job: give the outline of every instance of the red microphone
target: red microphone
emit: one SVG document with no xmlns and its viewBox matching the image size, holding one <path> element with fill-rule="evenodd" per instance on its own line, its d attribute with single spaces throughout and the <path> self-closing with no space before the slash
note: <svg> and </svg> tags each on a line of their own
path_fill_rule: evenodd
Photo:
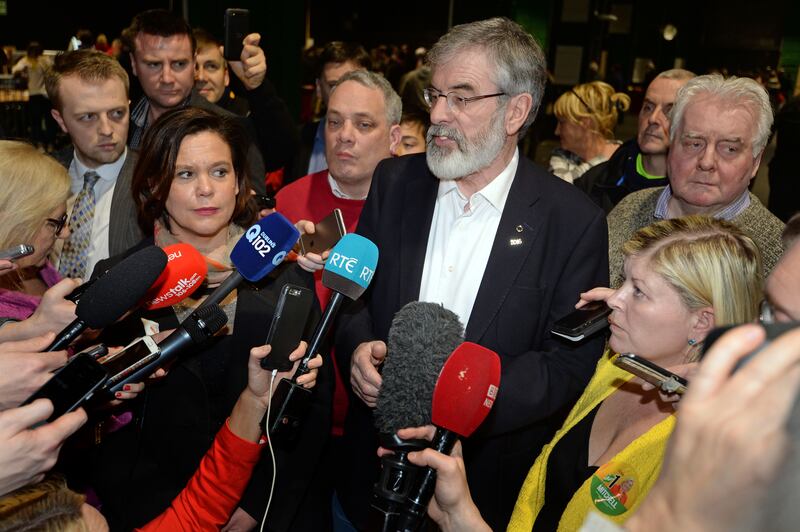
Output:
<svg viewBox="0 0 800 532">
<path fill-rule="evenodd" d="M 437 428 L 431 447 L 442 454 L 449 454 L 458 438 L 470 436 L 487 417 L 496 399 L 500 381 L 501 365 L 499 357 L 495 352 L 472 342 L 464 342 L 453 351 L 440 372 L 434 391 L 432 401 L 432 422 Z M 408 498 L 398 522 L 398 530 L 406 532 L 416 532 L 424 521 L 429 503 L 435 491 L 436 471 L 432 468 L 426 467 L 414 489 L 409 492 Z"/>
<path fill-rule="evenodd" d="M 207 276 L 207 265 L 204 258 L 199 251 L 189 244 L 179 243 L 162 248 L 168 259 L 166 268 L 148 291 L 144 299 L 143 307 L 149 310 L 153 310 L 167 307 L 177 303 L 190 295 L 200 286 Z"/>
</svg>

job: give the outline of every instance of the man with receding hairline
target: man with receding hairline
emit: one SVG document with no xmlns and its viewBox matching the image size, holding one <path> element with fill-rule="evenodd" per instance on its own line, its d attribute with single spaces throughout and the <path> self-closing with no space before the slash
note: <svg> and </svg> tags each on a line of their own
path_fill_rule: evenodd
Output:
<svg viewBox="0 0 800 532">
<path fill-rule="evenodd" d="M 594 201 L 608 212 L 628 194 L 641 189 L 667 185 L 666 160 L 669 147 L 669 126 L 670 114 L 679 89 L 689 80 L 696 76 L 691 71 L 680 69 L 672 69 L 659 73 L 648 86 L 638 118 L 638 130 L 637 137 L 626 142 L 605 162 L 595 166 L 576 179 L 574 184 L 589 194 Z"/>
<path fill-rule="evenodd" d="M 59 55 L 45 77 L 46 88 L 53 106 L 52 115 L 63 131 L 70 136 L 73 145 L 56 155 L 57 159 L 68 168 L 71 179 L 71 197 L 68 202 L 69 210 L 74 210 L 73 205 L 80 199 L 84 185 L 92 189 L 83 192 L 83 196 L 91 195 L 93 206 L 91 213 L 83 223 L 91 226 L 83 237 L 89 239 L 85 255 L 77 254 L 67 267 L 68 260 L 59 260 L 59 268 L 64 275 L 88 278 L 98 261 L 123 252 L 140 241 L 142 236 L 137 220 L 131 192 L 131 180 L 137 154 L 126 146 L 129 122 L 128 75 L 116 60 L 100 52 L 85 49 Z M 55 252 L 65 258 L 61 251 L 74 247 L 80 234 L 76 229 L 77 217 L 72 215 L 69 222 L 72 233 L 63 245 L 59 244 Z M 100 176 L 94 181 L 86 184 L 85 175 L 91 172 Z"/>
</svg>

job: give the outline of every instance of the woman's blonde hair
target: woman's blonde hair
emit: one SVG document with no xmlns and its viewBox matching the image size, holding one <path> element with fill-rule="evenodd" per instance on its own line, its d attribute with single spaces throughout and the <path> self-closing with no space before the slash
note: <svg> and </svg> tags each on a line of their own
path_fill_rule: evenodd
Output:
<svg viewBox="0 0 800 532">
<path fill-rule="evenodd" d="M 65 168 L 50 156 L 41 153 L 34 147 L 26 143 L 17 141 L 0 141 L 0 249 L 20 244 L 30 244 L 33 238 L 53 211 L 68 198 L 70 190 L 70 178 Z"/>
<path fill-rule="evenodd" d="M 680 218 L 659 221 L 639 230 L 623 246 L 623 253 L 626 258 L 633 256 L 647 256 L 649 269 L 656 272 L 677 291 L 687 308 L 694 310 L 710 306 L 714 309 L 715 327 L 753 321 L 757 318 L 762 297 L 762 264 L 760 252 L 752 239 L 732 223 L 703 216 L 688 216 Z"/>
<path fill-rule="evenodd" d="M 556 101 L 554 107 L 554 112 L 557 118 L 569 120 L 577 124 L 581 124 L 581 119 L 589 118 L 593 125 L 591 129 L 607 139 L 614 139 L 614 129 L 618 121 L 619 112 L 628 110 L 630 103 L 630 99 L 625 93 L 617 93 L 611 85 L 601 81 L 595 81 L 579 85 L 561 95 Z"/>
<path fill-rule="evenodd" d="M 0 498 L 0 532 L 88 532 L 89 529 L 83 517 L 82 508 L 86 497 L 69 489 L 64 478 L 58 475 L 52 474 L 42 481 L 16 490 Z"/>
</svg>

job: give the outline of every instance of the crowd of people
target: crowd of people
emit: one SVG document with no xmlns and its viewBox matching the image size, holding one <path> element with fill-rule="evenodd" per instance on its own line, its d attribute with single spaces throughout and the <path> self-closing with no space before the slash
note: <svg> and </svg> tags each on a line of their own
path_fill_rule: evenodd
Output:
<svg viewBox="0 0 800 532">
<path fill-rule="evenodd" d="M 0 140 L 0 249 L 30 243 L 32 254 L 0 263 L 0 530 L 54 529 L 97 530 L 378 530 L 383 516 L 371 506 L 384 450 L 373 422 L 394 315 L 411 300 L 437 303 L 454 312 L 463 325 L 465 339 L 497 352 L 502 365 L 500 389 L 487 420 L 448 455 L 429 449 L 408 453 L 409 462 L 438 472 L 428 515 L 442 530 L 791 530 L 799 517 L 791 498 L 800 481 L 800 329 L 766 338 L 774 323 L 800 322 L 800 217 L 789 205 L 777 217 L 749 191 L 771 137 L 775 115 L 768 91 L 754 79 L 673 69 L 656 74 L 647 86 L 634 140 L 617 141 L 614 128 L 631 99 L 600 80 L 575 86 L 554 101 L 561 147 L 551 157 L 549 171 L 529 160 L 518 146 L 542 109 L 547 77 L 545 54 L 533 36 L 515 22 L 500 17 L 454 26 L 428 50 L 368 53 L 359 43 L 330 42 L 313 53 L 318 117 L 298 126 L 267 76 L 268 65 L 258 32 L 245 36 L 239 60 L 225 60 L 222 41 L 165 9 L 137 13 L 120 38 L 121 56 L 106 42 L 63 52 L 45 65 L 33 49 L 25 58 L 29 73 L 39 67 L 43 106 L 70 143 L 52 156 L 20 140 Z M 144 380 L 44 424 L 54 408 L 46 398 L 19 406 L 77 352 L 103 342 L 112 352 L 146 334 L 160 340 L 196 311 L 237 270 L 231 252 L 257 220 L 277 211 L 305 234 L 337 208 L 346 230 L 376 243 L 381 259 L 365 296 L 343 307 L 299 384 L 313 391 L 302 429 L 293 441 L 272 438 L 264 423 L 276 382 L 291 375 L 308 347 L 303 340 L 291 354 L 292 372 L 263 370 L 267 332 L 285 285 L 307 289 L 314 295 L 305 340 L 333 298 L 323 272 L 330 252 L 295 251 L 262 280 L 242 283 L 219 302 L 228 324 L 205 344 Z M 57 334 L 77 319 L 73 291 L 148 247 L 166 247 L 191 244 L 203 258 L 208 274 L 200 289 L 173 305 L 157 310 L 134 309 L 105 329 L 85 331 L 68 350 L 45 351 Z M 609 328 L 578 343 L 550 334 L 554 321 L 596 301 L 610 307 Z M 635 354 L 689 381 L 685 395 L 649 384 L 613 363 L 626 352 Z M 402 428 L 399 439 L 432 439 L 433 426 Z M 131 75 L 138 80 L 142 94 L 131 101 Z"/>
</svg>

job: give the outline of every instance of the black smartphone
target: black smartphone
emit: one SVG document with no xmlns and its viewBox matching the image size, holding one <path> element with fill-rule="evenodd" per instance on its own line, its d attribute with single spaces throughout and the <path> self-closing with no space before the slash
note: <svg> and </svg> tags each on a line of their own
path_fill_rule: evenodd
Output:
<svg viewBox="0 0 800 532">
<path fill-rule="evenodd" d="M 249 32 L 249 9 L 229 8 L 225 10 L 224 23 L 224 58 L 229 61 L 240 61 L 243 48 L 243 41 Z"/>
<path fill-rule="evenodd" d="M 304 255 L 310 252 L 320 254 L 326 250 L 332 248 L 341 238 L 346 232 L 342 214 L 340 209 L 336 208 L 325 218 L 315 225 L 315 230 L 314 234 L 302 234 L 300 238 L 300 252 Z"/>
<path fill-rule="evenodd" d="M 25 244 L 19 244 L 21 245 L 14 246 L 0 251 L 0 260 L 8 260 L 13 261 L 18 259 L 32 254 L 35 250 L 33 246 Z"/>
<path fill-rule="evenodd" d="M 55 410 L 45 422 L 51 422 L 64 414 L 72 412 L 92 397 L 95 391 L 103 385 L 109 376 L 106 370 L 90 355 L 83 353 L 74 357 L 64 366 L 60 369 L 38 390 L 23 402 L 21 406 L 28 404 L 39 398 L 50 398 Z"/>
<path fill-rule="evenodd" d="M 254 194 L 253 197 L 259 209 L 274 209 L 276 206 L 276 201 L 274 197 L 269 195 L 261 194 Z"/>
<path fill-rule="evenodd" d="M 759 347 L 738 361 L 733 371 L 735 371 L 739 369 L 780 335 L 794 328 L 800 327 L 800 322 L 778 322 L 774 323 L 761 323 L 766 332 L 766 339 Z M 707 352 L 716 341 L 725 333 L 741 324 L 731 325 L 718 327 L 709 332 L 704 341 L 701 353 L 701 360 L 704 358 Z"/>
<path fill-rule="evenodd" d="M 106 370 L 109 376 L 104 388 L 109 389 L 129 375 L 158 357 L 160 353 L 160 349 L 151 336 L 145 336 L 138 339 L 121 351 L 115 354 L 110 354 L 103 357 L 98 360 Z"/>
<path fill-rule="evenodd" d="M 581 308 L 574 311 L 555 322 L 551 330 L 551 333 L 575 342 L 582 340 L 603 329 L 608 326 L 608 316 L 612 311 L 605 302 L 600 301 L 596 301 L 588 304 Z"/>
<path fill-rule="evenodd" d="M 310 289 L 286 283 L 283 288 L 267 336 L 266 343 L 271 345 L 271 351 L 261 362 L 262 368 L 270 370 L 276 369 L 281 372 L 290 370 L 293 364 L 289 359 L 289 355 L 296 349 L 302 338 L 311 309 L 313 301 L 313 294 Z"/>
<path fill-rule="evenodd" d="M 625 353 L 617 355 L 613 362 L 617 366 L 641 378 L 647 382 L 654 385 L 664 391 L 670 393 L 684 394 L 689 383 L 682 377 L 661 367 L 656 364 L 634 354 Z"/>
</svg>

